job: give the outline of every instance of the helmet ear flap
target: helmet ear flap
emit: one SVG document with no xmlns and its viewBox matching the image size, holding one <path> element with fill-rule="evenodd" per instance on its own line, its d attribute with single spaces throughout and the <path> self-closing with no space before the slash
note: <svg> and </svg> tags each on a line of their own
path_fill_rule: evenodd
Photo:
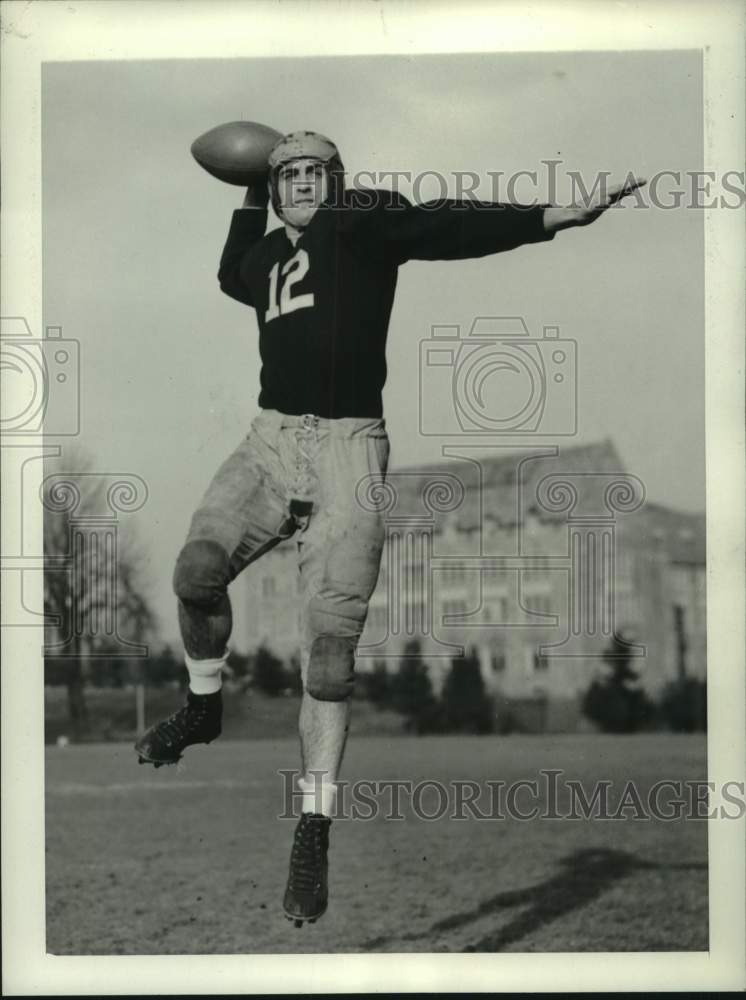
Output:
<svg viewBox="0 0 746 1000">
<path fill-rule="evenodd" d="M 325 164 L 328 178 L 328 192 L 326 201 L 331 207 L 336 208 L 341 207 L 343 199 L 345 187 L 344 182 L 344 166 L 338 154 L 334 156 Z"/>
<path fill-rule="evenodd" d="M 274 212 L 277 217 L 281 219 L 279 194 L 278 190 L 277 179 L 279 172 L 279 165 L 270 169 L 268 181 L 270 197 L 270 201 Z"/>
</svg>

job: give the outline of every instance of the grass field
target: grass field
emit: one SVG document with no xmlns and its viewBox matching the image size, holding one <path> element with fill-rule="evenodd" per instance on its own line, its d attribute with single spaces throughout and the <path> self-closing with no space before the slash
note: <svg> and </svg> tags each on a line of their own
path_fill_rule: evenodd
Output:
<svg viewBox="0 0 746 1000">
<path fill-rule="evenodd" d="M 224 739 L 296 738 L 300 700 L 298 695 L 272 697 L 253 689 L 241 691 L 224 684 L 222 729 Z M 86 692 L 90 729 L 86 742 L 134 742 L 136 734 L 135 690 L 89 687 Z M 404 729 L 404 716 L 391 710 L 380 711 L 364 699 L 355 698 L 355 732 L 359 735 L 400 735 Z M 45 743 L 55 743 L 60 736 L 71 736 L 71 728 L 65 688 L 46 686 L 45 691 Z M 147 688 L 145 706 L 147 727 L 177 710 L 184 704 L 185 692 L 173 687 Z"/>
<path fill-rule="evenodd" d="M 46 748 L 47 951 L 54 954 L 285 953 L 289 952 L 626 951 L 707 950 L 707 829 L 703 820 L 439 820 L 429 822 L 412 815 L 404 798 L 405 821 L 339 819 L 332 826 L 329 912 L 315 925 L 295 930 L 280 909 L 294 821 L 278 819 L 284 803 L 278 769 L 297 767 L 297 740 L 221 740 L 211 746 L 191 748 L 179 769 L 140 767 L 129 744 L 104 744 Z M 658 779 L 684 780 L 705 778 L 705 737 L 658 734 L 642 736 L 356 737 L 353 730 L 345 763 L 344 779 L 531 780 L 541 768 L 563 769 L 563 779 L 609 779 L 618 790 L 633 779 L 642 794 Z"/>
</svg>

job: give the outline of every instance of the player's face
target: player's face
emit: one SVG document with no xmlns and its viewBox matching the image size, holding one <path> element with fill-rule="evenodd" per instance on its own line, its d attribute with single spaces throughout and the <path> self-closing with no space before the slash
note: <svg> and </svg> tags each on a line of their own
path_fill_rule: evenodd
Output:
<svg viewBox="0 0 746 1000">
<path fill-rule="evenodd" d="M 280 168 L 277 180 L 278 194 L 283 218 L 293 227 L 301 229 L 307 226 L 319 206 L 328 195 L 328 179 L 327 172 L 323 164 L 313 159 L 300 159 L 291 162 Z"/>
</svg>

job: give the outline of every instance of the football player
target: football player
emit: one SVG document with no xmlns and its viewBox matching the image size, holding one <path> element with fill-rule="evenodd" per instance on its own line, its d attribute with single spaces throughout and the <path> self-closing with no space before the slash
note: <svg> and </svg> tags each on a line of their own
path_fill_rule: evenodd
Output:
<svg viewBox="0 0 746 1000">
<path fill-rule="evenodd" d="M 256 311 L 261 361 L 259 411 L 246 438 L 219 468 L 195 513 L 173 577 L 189 677 L 187 703 L 178 713 L 150 729 L 135 745 L 141 760 L 159 765 L 177 762 L 186 746 L 216 739 L 221 729 L 221 678 L 232 624 L 227 585 L 248 565 L 283 540 L 295 535 L 301 583 L 301 670 L 303 689 L 300 716 L 302 806 L 292 848 L 283 910 L 297 925 L 317 919 L 327 907 L 327 849 L 338 775 L 347 737 L 355 654 L 378 575 L 384 539 L 383 517 L 370 488 L 360 495 L 359 484 L 383 482 L 389 457 L 389 441 L 381 405 L 386 373 L 385 346 L 399 267 L 409 260 L 454 260 L 479 257 L 551 240 L 560 229 L 588 224 L 643 181 L 616 186 L 592 206 L 563 208 L 551 206 L 526 207 L 446 200 L 416 206 L 392 192 L 345 189 L 343 164 L 334 142 L 314 132 L 295 132 L 278 141 L 269 157 L 269 184 L 248 188 L 242 208 L 235 210 L 218 271 L 221 290 Z M 283 226 L 265 235 L 269 199 Z"/>
</svg>

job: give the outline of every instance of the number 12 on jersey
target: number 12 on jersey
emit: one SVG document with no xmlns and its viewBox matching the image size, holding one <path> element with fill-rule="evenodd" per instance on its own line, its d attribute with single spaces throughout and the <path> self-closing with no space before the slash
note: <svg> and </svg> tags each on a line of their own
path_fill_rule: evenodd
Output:
<svg viewBox="0 0 746 1000">
<path fill-rule="evenodd" d="M 279 261 L 272 267 L 269 277 L 269 307 L 265 314 L 265 323 L 278 317 L 303 308 L 308 308 L 314 305 L 314 293 L 306 293 L 293 295 L 292 290 L 294 285 L 303 280 L 309 269 L 309 258 L 306 250 L 300 248 L 291 259 L 284 264 L 281 273 Z M 278 299 L 278 283 L 280 286 Z"/>
</svg>

